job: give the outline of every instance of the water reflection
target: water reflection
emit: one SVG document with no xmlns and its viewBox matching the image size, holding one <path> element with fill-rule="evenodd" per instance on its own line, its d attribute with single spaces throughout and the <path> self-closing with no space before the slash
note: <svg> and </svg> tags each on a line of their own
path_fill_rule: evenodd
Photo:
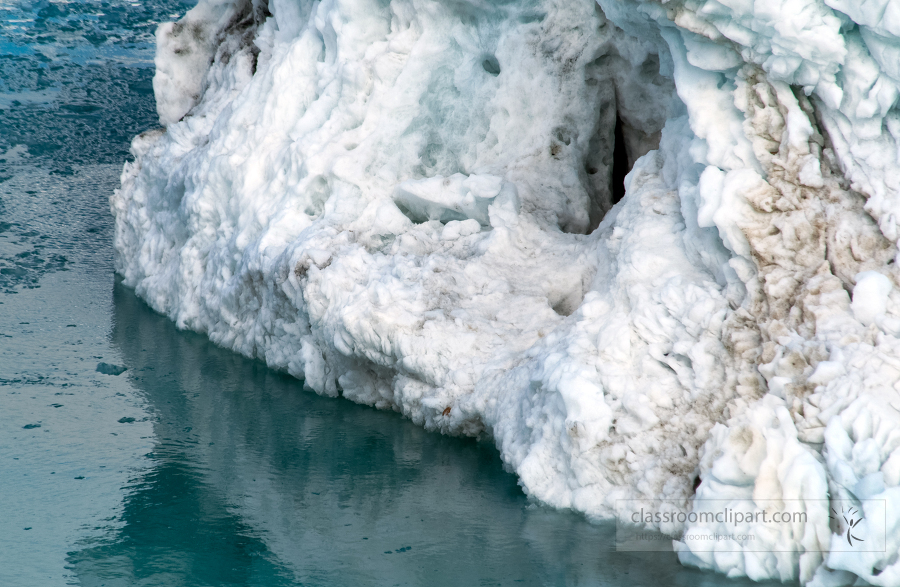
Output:
<svg viewBox="0 0 900 587">
<path fill-rule="evenodd" d="M 722 577 L 679 567 L 672 554 L 635 555 L 611 552 L 613 527 L 590 525 L 578 515 L 530 506 L 513 476 L 503 471 L 496 450 L 487 444 L 428 433 L 396 415 L 304 392 L 300 382 L 216 347 L 199 334 L 177 332 L 172 324 L 137 300 L 129 289 L 116 285 L 113 342 L 122 352 L 132 382 L 146 398 L 156 437 L 151 466 L 127 487 L 120 527 L 104 539 L 69 554 L 70 567 L 84 585 L 382 585 L 739 585 Z"/>
</svg>

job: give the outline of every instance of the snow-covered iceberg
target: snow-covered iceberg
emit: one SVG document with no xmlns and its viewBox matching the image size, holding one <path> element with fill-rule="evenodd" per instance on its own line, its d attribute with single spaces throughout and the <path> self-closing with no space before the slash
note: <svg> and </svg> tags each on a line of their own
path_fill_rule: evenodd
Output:
<svg viewBox="0 0 900 587">
<path fill-rule="evenodd" d="M 533 498 L 598 518 L 615 516 L 617 499 L 664 499 L 688 513 L 698 499 L 799 501 L 810 515 L 741 553 L 704 551 L 687 539 L 674 544 L 683 562 L 730 574 L 824 585 L 900 585 L 900 234 L 900 4 L 892 0 L 530 0 L 488 3 L 477 0 L 202 0 L 180 21 L 159 26 L 155 90 L 162 129 L 138 135 L 113 203 L 117 271 L 152 307 L 216 342 L 294 374 L 317 392 L 401 412 L 419 424 L 446 433 L 490 436 Z M 824 503 L 837 498 L 886 502 L 887 543 L 882 553 L 836 551 Z"/>
</svg>

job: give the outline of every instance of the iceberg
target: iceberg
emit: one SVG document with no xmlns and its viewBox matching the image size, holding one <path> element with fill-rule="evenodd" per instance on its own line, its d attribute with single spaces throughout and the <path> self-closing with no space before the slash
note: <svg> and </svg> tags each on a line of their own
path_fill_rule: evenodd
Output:
<svg viewBox="0 0 900 587">
<path fill-rule="evenodd" d="M 487 3 L 476 0 L 202 0 L 178 22 L 159 25 L 154 86 L 161 127 L 136 136 L 111 206 L 115 221 L 116 270 L 154 309 L 223 346 L 298 376 L 315 392 L 395 411 L 434 431 L 490 438 L 533 500 L 598 519 L 616 517 L 620 500 L 663 500 L 685 514 L 702 500 L 790 501 L 802 504 L 805 520 L 760 533 L 764 543 L 730 552 L 711 551 L 686 538 L 673 544 L 682 562 L 734 576 L 828 585 L 900 586 L 900 93 L 900 7 L 890 0 L 524 0 Z M 842 498 L 885 502 L 886 541 L 881 551 L 851 552 L 837 548 L 826 505 Z M 710 525 L 649 526 L 686 535 Z"/>
</svg>

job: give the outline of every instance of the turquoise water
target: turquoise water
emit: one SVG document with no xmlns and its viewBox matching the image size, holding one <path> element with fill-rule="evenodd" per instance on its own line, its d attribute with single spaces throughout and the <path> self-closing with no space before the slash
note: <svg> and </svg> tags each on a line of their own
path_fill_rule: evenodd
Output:
<svg viewBox="0 0 900 587">
<path fill-rule="evenodd" d="M 739 585 L 722 577 L 680 567 L 671 553 L 644 555 L 612 552 L 613 526 L 589 524 L 579 515 L 537 507 L 528 501 L 491 444 L 427 433 L 398 416 L 305 392 L 300 382 L 209 344 L 202 336 L 179 331 L 117 283 L 113 273 L 108 195 L 115 189 L 131 136 L 156 124 L 151 85 L 155 23 L 182 15 L 188 6 L 178 2 L 42 2 L 0 3 L 0 463 L 0 585 L 212 585 L 543 585 L 672 586 Z"/>
</svg>

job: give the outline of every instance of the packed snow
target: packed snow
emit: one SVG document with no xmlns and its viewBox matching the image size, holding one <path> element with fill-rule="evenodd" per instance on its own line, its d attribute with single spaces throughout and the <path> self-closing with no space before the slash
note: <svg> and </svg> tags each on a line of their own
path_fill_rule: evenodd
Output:
<svg viewBox="0 0 900 587">
<path fill-rule="evenodd" d="M 900 5 L 890 0 L 538 0 L 498 3 L 415 0 L 202 0 L 181 21 L 159 26 L 154 88 L 162 127 L 136 137 L 113 203 L 117 271 L 152 307 L 218 343 L 300 377 L 316 392 L 397 411 L 431 430 L 492 438 L 530 497 L 600 519 L 617 515 L 617 499 L 664 500 L 685 512 L 708 500 L 790 500 L 804 504 L 808 520 L 767 533 L 751 548 L 717 552 L 683 539 L 673 545 L 684 563 L 733 575 L 817 585 L 900 585 L 900 188 Z M 887 541 L 882 552 L 849 552 L 836 548 L 826 506 L 830 498 L 886 502 Z M 615 182 L 622 172 L 617 137 L 629 168 L 624 197 L 616 203 Z M 654 529 L 688 533 L 700 525 Z"/>
</svg>

